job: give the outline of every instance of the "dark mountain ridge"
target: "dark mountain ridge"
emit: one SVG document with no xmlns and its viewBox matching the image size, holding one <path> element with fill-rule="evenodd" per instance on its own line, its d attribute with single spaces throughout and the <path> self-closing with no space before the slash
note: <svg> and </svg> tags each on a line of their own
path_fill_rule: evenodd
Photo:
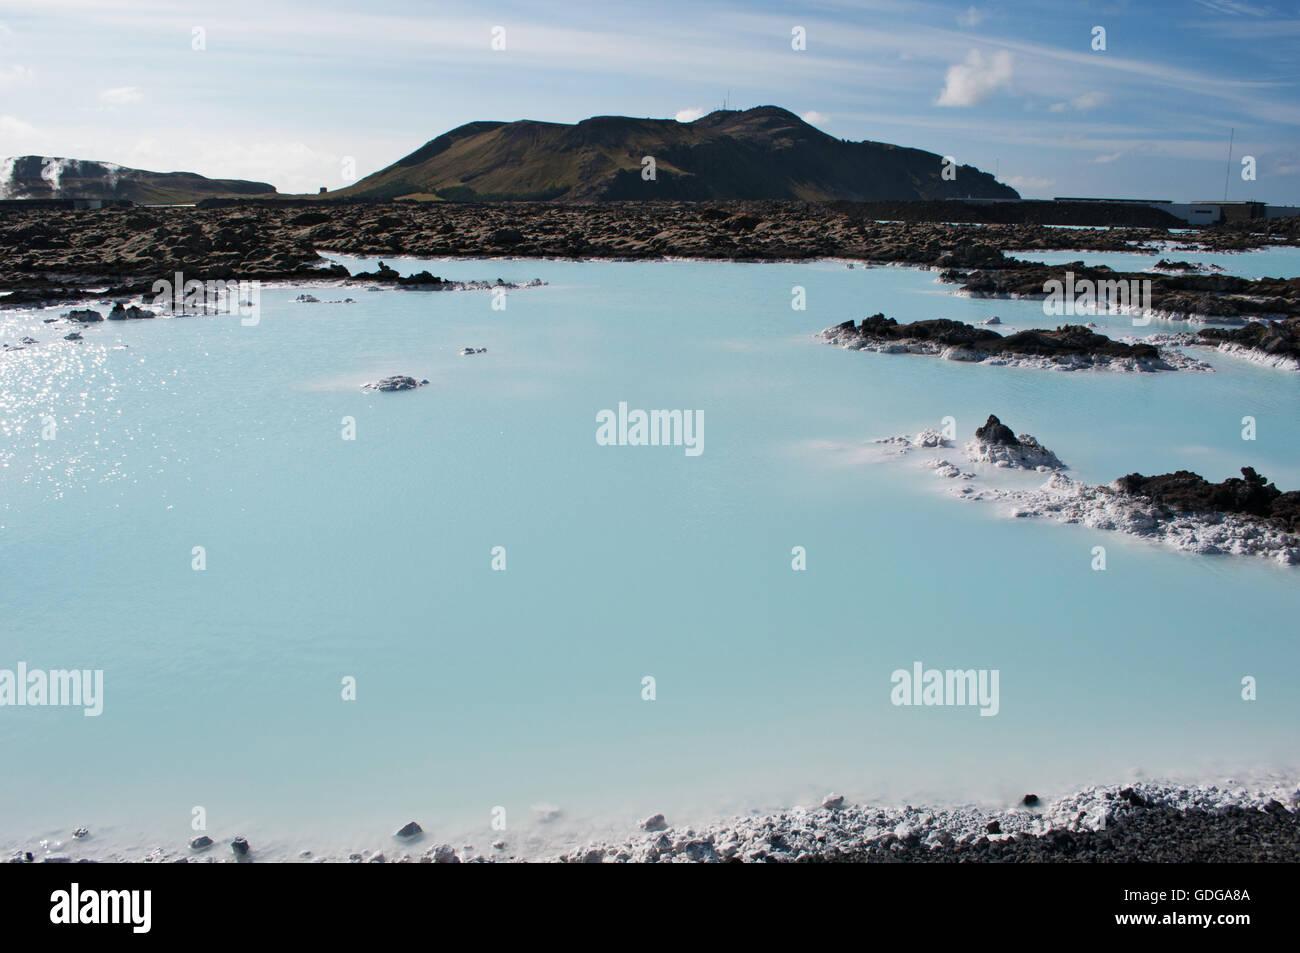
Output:
<svg viewBox="0 0 1300 953">
<path fill-rule="evenodd" d="M 765 106 L 743 111 L 720 110 L 689 122 L 599 115 L 576 123 L 475 121 L 444 133 L 402 159 L 330 196 L 385 199 L 410 198 L 480 201 L 540 200 L 582 202 L 640 199 L 689 200 L 757 199 L 874 201 L 979 198 L 1017 198 L 1019 193 L 972 166 L 957 166 L 955 178 L 944 180 L 942 156 L 922 150 L 869 141 L 855 142 L 833 138 L 781 107 Z M 654 157 L 654 179 L 642 175 L 646 156 Z"/>
</svg>

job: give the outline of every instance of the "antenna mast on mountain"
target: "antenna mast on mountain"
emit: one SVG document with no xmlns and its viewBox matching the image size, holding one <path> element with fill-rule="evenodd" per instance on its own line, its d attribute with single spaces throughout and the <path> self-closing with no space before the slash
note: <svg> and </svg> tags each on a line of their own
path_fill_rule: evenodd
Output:
<svg viewBox="0 0 1300 953">
<path fill-rule="evenodd" d="M 1225 178 L 1224 201 L 1226 202 L 1228 198 L 1228 192 L 1231 170 L 1231 165 L 1233 142 L 1235 135 L 1235 126 L 1230 129 L 1230 139 L 1227 162 L 1225 169 Z"/>
</svg>

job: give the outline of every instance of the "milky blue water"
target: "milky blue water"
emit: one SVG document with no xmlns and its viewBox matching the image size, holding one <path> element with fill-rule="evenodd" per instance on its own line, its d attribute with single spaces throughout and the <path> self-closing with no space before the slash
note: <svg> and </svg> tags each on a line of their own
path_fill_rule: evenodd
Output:
<svg viewBox="0 0 1300 953">
<path fill-rule="evenodd" d="M 1204 274 L 1217 274 L 1216 267 L 1224 273 L 1250 278 L 1274 277 L 1279 278 L 1295 276 L 1297 255 L 1295 247 L 1272 247 L 1246 252 L 1214 252 L 1192 251 L 1179 248 L 1175 242 L 1156 246 L 1148 252 L 1048 251 L 1033 250 L 1013 251 L 1007 254 L 1023 260 L 1062 265 L 1081 260 L 1090 266 L 1104 266 L 1123 271 L 1153 271 L 1159 260 L 1182 261 L 1205 266 Z M 1180 274 L 1177 272 L 1159 272 L 1163 274 Z"/>
<path fill-rule="evenodd" d="M 820 328 L 881 310 L 900 319 L 1001 317 L 1009 327 L 1043 325 L 1040 303 L 957 298 L 927 270 L 799 264 L 508 262 L 390 262 L 455 278 L 545 279 L 547 287 L 511 292 L 499 312 L 486 292 L 436 293 L 315 288 L 316 296 L 355 304 L 294 304 L 301 288 L 264 288 L 261 323 L 244 327 L 237 316 L 102 324 L 70 344 L 36 312 L 0 313 L 0 341 L 31 334 L 40 345 L 0 355 L 0 666 L 104 669 L 104 714 L 52 708 L 0 708 L 0 847 L 13 848 L 87 824 L 94 836 L 70 849 L 183 847 L 197 806 L 216 839 L 244 832 L 266 856 L 384 846 L 405 821 L 487 848 L 492 808 L 506 808 L 507 839 L 553 842 L 664 810 L 672 822 L 703 821 L 728 811 L 811 802 L 833 788 L 855 798 L 1005 801 L 1118 778 L 1294 767 L 1297 758 L 1300 575 L 1263 560 L 1191 557 L 1098 531 L 1014 519 L 945 496 L 934 475 L 861 452 L 871 437 L 914 432 L 952 415 L 963 442 L 990 412 L 1045 441 L 1087 481 L 1188 467 L 1216 480 L 1250 464 L 1285 488 L 1300 486 L 1300 377 L 1207 352 L 1216 374 L 1055 373 L 840 351 L 814 339 Z M 1000 670 L 1000 713 L 890 705 L 891 672 L 920 660 L 928 667 Z M 703 411 L 705 448 L 598 446 L 595 414 L 618 405 Z M 358 385 L 397 372 L 431 380 L 414 393 L 364 393 Z M 1259 678 L 1258 701 L 1240 700 L 1244 675 Z M 1108 570 L 1091 571 L 1093 546 L 1107 546 Z M 1241 440 L 1242 416 L 1257 418 L 1258 440 Z M 792 547 L 806 547 L 807 571 L 791 570 Z M 791 310 L 793 286 L 807 289 L 807 311 Z M 496 546 L 506 548 L 506 571 L 491 569 Z M 195 546 L 205 547 L 206 570 L 191 568 Z M 44 417 L 57 421 L 55 440 L 41 439 Z M 642 700 L 644 677 L 655 678 L 656 700 Z M 533 808 L 561 810 L 544 824 Z"/>
</svg>

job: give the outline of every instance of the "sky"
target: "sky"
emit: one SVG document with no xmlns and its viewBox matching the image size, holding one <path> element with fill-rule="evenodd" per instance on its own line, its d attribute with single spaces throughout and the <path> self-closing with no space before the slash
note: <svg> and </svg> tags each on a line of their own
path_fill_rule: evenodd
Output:
<svg viewBox="0 0 1300 953">
<path fill-rule="evenodd" d="M 339 187 L 395 161 L 447 130 L 473 120 L 533 119 L 562 122 L 609 114 L 690 119 L 721 106 L 782 105 L 833 136 L 920 147 L 994 173 L 1027 197 L 1088 196 L 1204 201 L 1228 197 L 1300 206 L 1300 1 L 1165 0 L 954 2 L 859 0 L 789 3 L 692 0 L 574 2 L 367 0 L 0 0 L 0 157 L 33 154 L 109 161 L 131 167 L 270 182 L 286 193 Z M 1253 157 L 1255 179 L 1243 178 L 1245 156 Z"/>
</svg>

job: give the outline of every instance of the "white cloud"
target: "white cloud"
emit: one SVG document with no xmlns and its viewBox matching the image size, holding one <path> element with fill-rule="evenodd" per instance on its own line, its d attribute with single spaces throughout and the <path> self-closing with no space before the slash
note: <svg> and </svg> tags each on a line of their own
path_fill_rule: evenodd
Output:
<svg viewBox="0 0 1300 953">
<path fill-rule="evenodd" d="M 811 110 L 802 114 L 801 118 L 806 122 L 812 125 L 817 126 L 823 125 L 829 122 L 830 117 L 815 110 Z"/>
<path fill-rule="evenodd" d="M 975 6 L 970 6 L 965 13 L 958 17 L 958 22 L 961 27 L 968 29 L 972 29 L 978 26 L 985 18 L 985 14 L 977 9 Z"/>
<path fill-rule="evenodd" d="M 948 69 L 944 88 L 936 102 L 940 106 L 968 107 L 982 102 L 998 89 L 1007 85 L 1011 79 L 1013 68 L 1013 58 L 1007 50 L 999 50 L 986 60 L 979 50 L 971 50 L 964 63 L 951 65 Z"/>
<path fill-rule="evenodd" d="M 1095 91 L 1090 91 L 1073 98 L 1067 101 L 1055 103 L 1050 106 L 1050 111 L 1054 113 L 1065 112 L 1072 109 L 1081 112 L 1089 111 L 1102 105 L 1109 101 L 1109 96 L 1103 92 Z"/>
<path fill-rule="evenodd" d="M 36 75 L 34 71 L 21 65 L 14 64 L 6 69 L 0 69 L 0 90 L 6 90 L 21 87 L 31 86 L 35 84 Z"/>
<path fill-rule="evenodd" d="M 1122 157 L 1125 154 L 1122 152 L 1116 152 L 1097 156 L 1093 161 L 1102 164 L 1110 163 Z"/>
<path fill-rule="evenodd" d="M 31 140 L 36 138 L 37 133 L 35 128 L 29 124 L 12 116 L 0 115 L 0 136 L 7 140 Z"/>
<path fill-rule="evenodd" d="M 1265 17 L 1269 15 L 1268 10 L 1232 0 L 1194 0 L 1201 6 L 1214 12 L 1229 15 L 1247 15 L 1257 17 Z"/>
<path fill-rule="evenodd" d="M 137 87 L 131 86 L 103 89 L 99 94 L 99 100 L 109 105 L 124 105 L 139 101 L 143 98 L 143 94 Z"/>
<path fill-rule="evenodd" d="M 1054 184 L 1054 179 L 1018 175 L 1004 179 L 1005 183 L 1019 190 L 1027 190 L 1044 189 Z"/>
<path fill-rule="evenodd" d="M 282 192 L 315 193 L 321 185 L 335 190 L 349 184 L 340 177 L 343 154 L 314 148 L 299 140 L 248 135 L 239 139 L 203 136 L 199 130 L 178 129 L 175 136 L 159 138 L 147 136 L 112 151 L 112 159 L 125 166 L 156 171 L 189 171 L 215 178 L 234 178 L 273 183 Z M 358 162 L 358 179 L 369 172 L 366 162 Z"/>
<path fill-rule="evenodd" d="M 1300 174 L 1300 159 L 1296 158 L 1280 158 L 1273 161 L 1271 168 L 1272 174 L 1289 176 Z"/>
<path fill-rule="evenodd" d="M 703 109 L 695 108 L 687 108 L 678 111 L 675 115 L 675 119 L 679 122 L 688 123 L 700 118 L 705 114 Z"/>
</svg>

